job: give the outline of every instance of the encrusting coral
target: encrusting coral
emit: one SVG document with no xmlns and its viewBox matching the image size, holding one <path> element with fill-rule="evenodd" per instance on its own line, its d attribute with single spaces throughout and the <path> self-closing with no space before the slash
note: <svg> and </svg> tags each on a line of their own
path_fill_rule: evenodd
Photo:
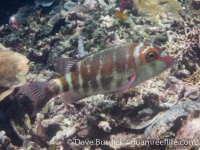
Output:
<svg viewBox="0 0 200 150">
<path fill-rule="evenodd" d="M 147 10 L 151 18 L 152 22 L 154 22 L 158 23 L 160 15 L 164 12 L 164 13 L 171 12 L 173 17 L 176 18 L 180 18 L 179 11 L 183 10 L 182 9 L 181 4 L 176 0 L 134 0 L 134 3 L 136 7 L 138 12 L 141 13 L 143 11 Z"/>
<path fill-rule="evenodd" d="M 187 121 L 181 128 L 177 133 L 176 140 L 178 141 L 185 140 L 189 141 L 189 144 L 179 145 L 173 145 L 173 149 L 192 149 L 192 146 L 195 150 L 195 147 L 198 148 L 198 144 L 197 143 L 199 142 L 200 136 L 200 119 L 199 117 L 190 119 L 189 116 Z"/>
<path fill-rule="evenodd" d="M 24 56 L 20 54 L 9 50 L 4 50 L 7 48 L 1 48 L 0 51 L 0 67 L 1 65 L 0 74 L 0 101 L 5 97 L 11 93 L 15 87 L 22 85 L 26 83 L 26 79 L 24 75 L 27 74 L 29 68 L 27 64 L 29 60 Z"/>
</svg>

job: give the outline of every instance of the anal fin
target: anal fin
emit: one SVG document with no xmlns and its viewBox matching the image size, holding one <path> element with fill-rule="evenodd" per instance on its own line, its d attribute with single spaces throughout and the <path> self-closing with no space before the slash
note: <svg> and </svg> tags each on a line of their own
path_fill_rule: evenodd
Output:
<svg viewBox="0 0 200 150">
<path fill-rule="evenodd" d="M 71 104 L 77 102 L 77 101 L 87 97 L 88 96 L 77 94 L 78 93 L 69 92 L 65 92 L 61 94 L 60 93 L 60 98 L 63 103 L 66 104 Z"/>
</svg>

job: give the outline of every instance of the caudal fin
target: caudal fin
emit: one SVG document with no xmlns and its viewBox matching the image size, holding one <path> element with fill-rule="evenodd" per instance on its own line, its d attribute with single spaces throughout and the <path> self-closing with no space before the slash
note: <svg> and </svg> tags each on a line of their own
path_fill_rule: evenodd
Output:
<svg viewBox="0 0 200 150">
<path fill-rule="evenodd" d="M 34 83 L 28 84 L 15 88 L 15 89 L 12 94 L 13 97 L 19 98 L 21 94 L 27 97 L 33 102 L 34 102 L 34 109 L 32 115 L 33 116 L 35 116 L 45 105 L 54 95 L 53 94 L 49 92 L 48 87 L 49 82 L 43 82 L 39 83 Z"/>
</svg>

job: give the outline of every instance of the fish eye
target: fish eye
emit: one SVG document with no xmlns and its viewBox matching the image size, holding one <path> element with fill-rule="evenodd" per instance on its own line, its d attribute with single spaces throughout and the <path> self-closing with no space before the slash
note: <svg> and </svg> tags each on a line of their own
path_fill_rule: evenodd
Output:
<svg viewBox="0 0 200 150">
<path fill-rule="evenodd" d="M 147 62 L 150 62 L 156 59 L 157 57 L 157 53 L 153 52 L 150 52 L 146 54 L 146 58 Z"/>
</svg>

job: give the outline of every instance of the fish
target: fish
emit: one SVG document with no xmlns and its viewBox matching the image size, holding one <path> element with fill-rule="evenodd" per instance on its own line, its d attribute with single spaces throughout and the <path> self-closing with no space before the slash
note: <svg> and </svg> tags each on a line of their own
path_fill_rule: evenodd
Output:
<svg viewBox="0 0 200 150">
<path fill-rule="evenodd" d="M 16 98 L 21 96 L 21 94 L 29 99 L 34 103 L 34 108 L 32 116 L 35 116 L 46 104 L 50 99 L 60 94 L 61 101 L 65 104 L 70 104 L 87 97 L 98 94 L 106 94 L 118 92 L 122 92 L 143 82 L 159 74 L 173 65 L 175 61 L 174 57 L 169 56 L 161 49 L 157 46 L 150 43 L 132 42 L 133 43 L 128 43 L 114 46 L 91 54 L 80 58 L 67 59 L 65 58 L 55 58 L 54 63 L 55 70 L 64 75 L 59 78 L 44 82 L 26 84 L 16 88 L 11 95 Z"/>
<path fill-rule="evenodd" d="M 123 13 L 123 12 L 118 11 L 114 14 L 114 18 L 117 19 L 117 18 L 122 20 L 125 21 L 127 20 L 127 16 L 124 14 Z"/>
<path fill-rule="evenodd" d="M 55 143 L 54 145 L 53 145 L 48 149 L 51 150 L 56 150 L 57 146 Z"/>
<path fill-rule="evenodd" d="M 35 0 L 36 5 L 40 5 L 39 4 L 43 6 L 44 7 L 52 5 L 55 0 Z"/>
</svg>

